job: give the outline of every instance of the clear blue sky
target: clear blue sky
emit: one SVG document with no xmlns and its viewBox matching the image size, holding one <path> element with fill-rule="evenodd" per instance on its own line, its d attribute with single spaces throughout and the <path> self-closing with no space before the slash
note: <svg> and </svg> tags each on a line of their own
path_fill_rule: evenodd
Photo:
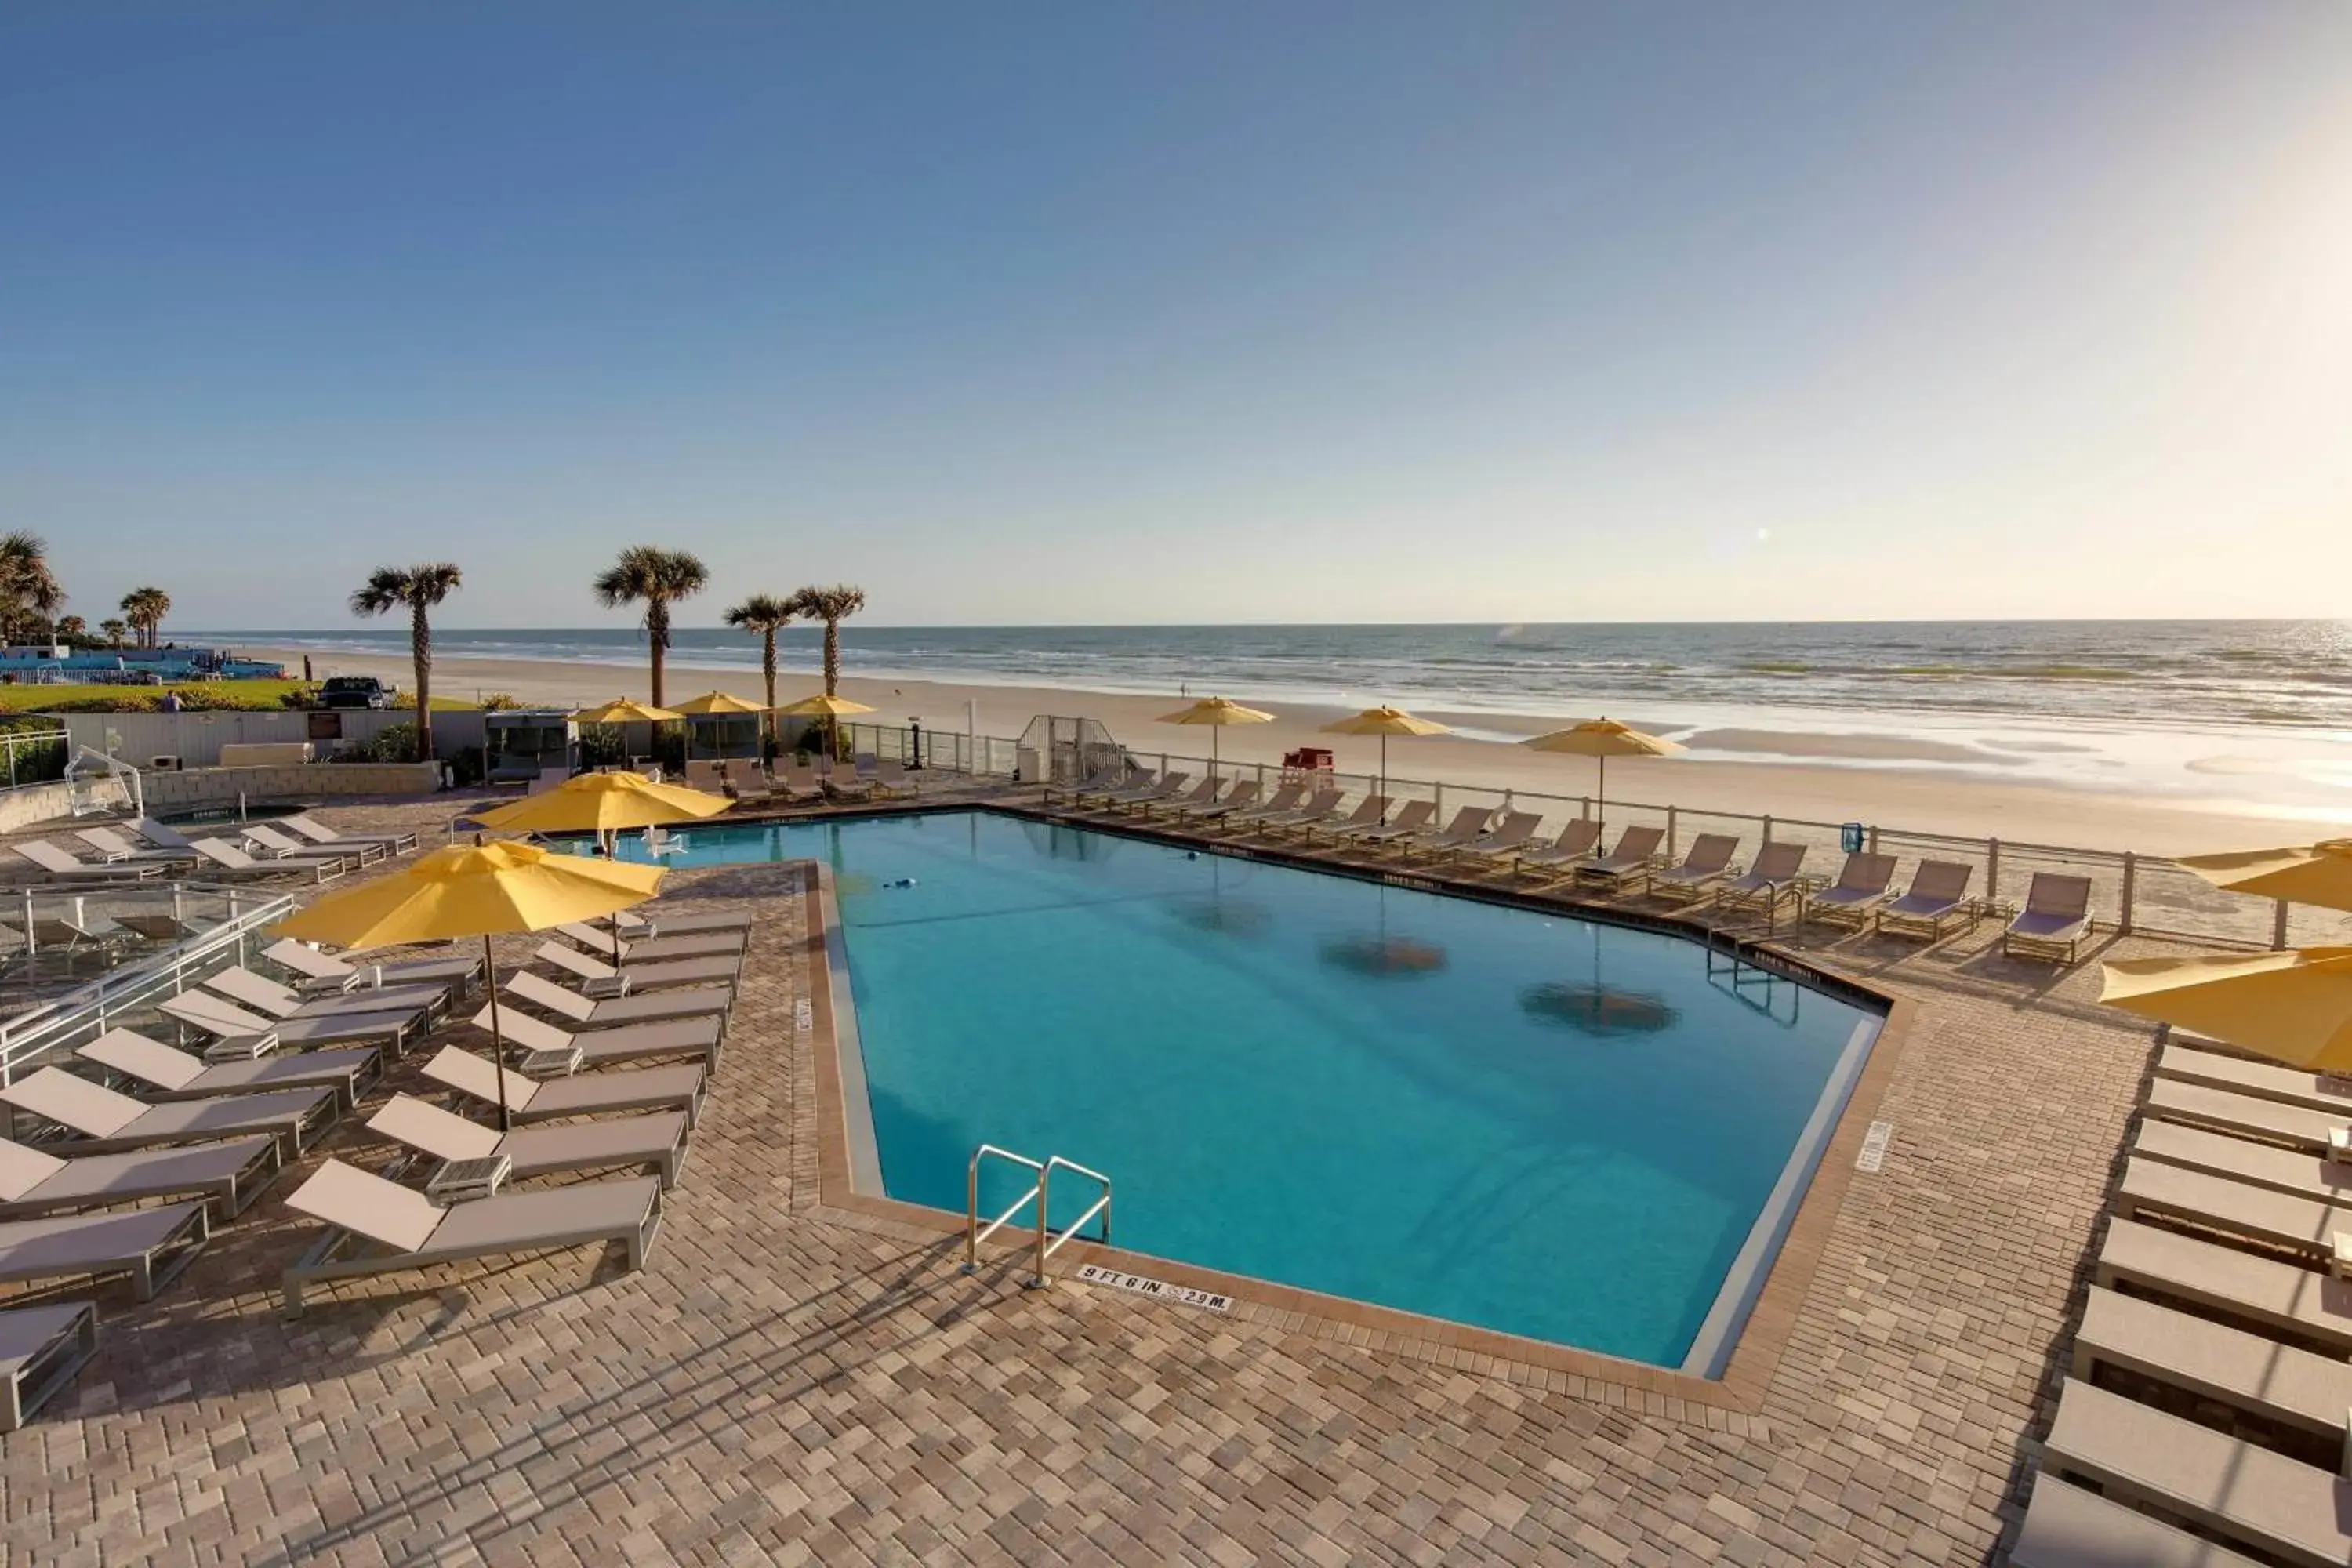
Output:
<svg viewBox="0 0 2352 1568">
<path fill-rule="evenodd" d="M 377 562 L 453 557 L 467 569 L 449 625 L 600 625 L 585 583 L 615 547 L 642 540 L 697 549 L 719 578 L 688 619 L 711 622 L 731 595 L 845 578 L 869 589 L 876 623 L 2352 614 L 2352 7 L 2325 0 L 2037 0 L 2030 5 L 742 5 L 12 4 L 0 8 L 0 523 L 48 535 L 79 611 L 96 620 L 136 581 L 165 585 L 185 626 L 342 625 L 341 595 Z"/>
</svg>

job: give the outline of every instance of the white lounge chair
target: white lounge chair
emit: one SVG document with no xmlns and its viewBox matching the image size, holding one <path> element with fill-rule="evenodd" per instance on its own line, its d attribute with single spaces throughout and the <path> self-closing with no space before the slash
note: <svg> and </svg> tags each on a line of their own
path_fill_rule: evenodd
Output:
<svg viewBox="0 0 2352 1568">
<path fill-rule="evenodd" d="M 197 858 L 190 851 L 147 847 L 131 842 L 113 828 L 105 826 L 74 829 L 75 836 L 95 851 L 101 862 L 110 863 L 130 860 L 145 860 L 187 865 Z"/>
<path fill-rule="evenodd" d="M 1647 877 L 1664 837 L 1664 829 L 1653 826 L 1635 826 L 1625 828 L 1614 848 L 1605 857 L 1579 864 L 1572 868 L 1580 884 L 1590 883 L 1615 888 Z"/>
<path fill-rule="evenodd" d="M 222 1141 L 65 1158 L 39 1148 L 0 1137 L 0 1216 L 136 1204 L 159 1198 L 205 1200 L 216 1204 L 222 1219 L 240 1215 L 270 1184 L 282 1166 L 281 1145 L 274 1136 L 257 1134 Z"/>
<path fill-rule="evenodd" d="M 701 1066 L 690 1065 L 620 1069 L 551 1079 L 534 1079 L 503 1068 L 505 1104 L 513 1121 L 539 1121 L 646 1110 L 676 1110 L 685 1112 L 689 1129 L 698 1121 L 707 1077 Z M 425 1076 L 491 1107 L 499 1102 L 499 1069 L 488 1058 L 455 1046 L 446 1046 L 424 1065 Z"/>
<path fill-rule="evenodd" d="M 10 843 L 8 849 L 51 878 L 116 881 L 150 879 L 162 875 L 166 868 L 162 862 L 127 859 L 99 863 L 83 861 L 63 847 L 47 839 L 35 838 Z"/>
<path fill-rule="evenodd" d="M 1322 817 L 1295 824 L 1267 824 L 1265 830 L 1270 836 L 1277 837 L 1295 831 L 1302 839 L 1312 841 L 1319 837 L 1338 840 L 1359 831 L 1381 826 L 1392 802 L 1390 797 L 1376 794 L 1366 796 L 1352 812 L 1337 821 L 1330 820 L 1328 812 Z"/>
<path fill-rule="evenodd" d="M 1244 836 L 1276 835 L 1295 831 L 1303 832 L 1330 821 L 1337 815 L 1345 792 L 1337 786 L 1317 789 L 1299 805 L 1286 809 L 1276 809 L 1272 805 L 1256 812 L 1241 814 L 1238 825 Z M 1228 822 L 1227 828 L 1234 827 L 1237 823 Z"/>
<path fill-rule="evenodd" d="M 0 1281 L 50 1283 L 69 1279 L 128 1277 L 139 1300 L 148 1300 L 180 1274 L 205 1247 L 209 1234 L 206 1205 L 200 1203 L 184 1203 L 124 1212 L 79 1215 L 0 1223 Z"/>
<path fill-rule="evenodd" d="M 575 978 L 582 994 L 597 1000 L 678 986 L 732 985 L 740 973 L 740 957 L 731 955 L 639 964 L 628 969 L 619 968 L 563 942 L 547 941 L 535 949 L 534 958 Z"/>
<path fill-rule="evenodd" d="M 444 1206 L 417 1192 L 331 1158 L 287 1199 L 288 1205 L 328 1224 L 329 1233 L 284 1273 L 285 1315 L 300 1316 L 307 1288 L 324 1280 L 411 1270 L 462 1259 L 619 1241 L 626 1244 L 628 1270 L 641 1269 L 657 1234 L 661 1211 L 661 1183 L 651 1176 L 581 1184 L 529 1192 L 499 1194 Z M 360 1241 L 373 1241 L 383 1251 L 358 1256 L 338 1256 Z"/>
<path fill-rule="evenodd" d="M 217 994 L 197 989 L 156 1001 L 157 1011 L 215 1038 L 221 1048 L 232 1042 L 250 1042 L 254 1048 L 242 1054 L 257 1056 L 278 1045 L 301 1047 L 318 1045 L 372 1044 L 396 1056 L 404 1054 L 410 1040 L 428 1026 L 422 1008 L 396 1014 L 358 1014 L 278 1020 L 247 1010 Z"/>
<path fill-rule="evenodd" d="M 1834 884 L 1806 896 L 1800 913 L 1800 922 L 1815 921 L 1861 931 L 1878 906 L 1890 898 L 1890 887 L 1896 862 L 1893 856 L 1863 852 L 1849 854 Z"/>
<path fill-rule="evenodd" d="M 19 1429 L 47 1401 L 68 1385 L 96 1353 L 98 1334 L 96 1309 L 89 1302 L 59 1302 L 0 1310 L 0 1373 L 5 1373 L 5 1391 L 0 1395 L 0 1433 Z"/>
<path fill-rule="evenodd" d="M 2004 954 L 2072 964 L 2095 927 L 2088 911 L 2093 884 L 2087 876 L 2037 871 L 2031 879 L 2024 906 L 2004 929 L 2001 944 Z"/>
<path fill-rule="evenodd" d="M 1804 844 L 1769 842 L 1763 845 L 1746 873 L 1725 883 L 1717 898 L 1717 908 L 1727 910 L 1759 910 L 1769 917 L 1776 917 L 1783 901 L 1794 903 L 1801 899 L 1801 869 L 1809 847 Z"/>
<path fill-rule="evenodd" d="M 257 822 L 240 826 L 239 835 L 256 858 L 269 860 L 284 859 L 341 860 L 349 868 L 363 867 L 386 858 L 390 852 L 384 845 L 373 842 L 324 846 L 288 835 L 268 824 Z"/>
<path fill-rule="evenodd" d="M 211 865 L 202 872 L 207 879 L 233 878 L 250 879 L 280 876 L 308 876 L 314 883 L 329 881 L 344 874 L 350 864 L 348 858 L 256 859 L 242 849 L 221 839 L 207 838 L 192 841 L 191 847 Z"/>
<path fill-rule="evenodd" d="M 1426 833 L 1436 813 L 1435 801 L 1416 799 L 1404 804 L 1388 822 L 1361 826 L 1350 826 L 1327 836 L 1336 842 L 1350 847 L 1377 847 Z"/>
<path fill-rule="evenodd" d="M 397 1093 L 365 1123 L 371 1131 L 442 1163 L 436 1176 L 446 1174 L 450 1167 L 478 1160 L 504 1160 L 510 1178 L 519 1181 L 543 1174 L 644 1166 L 658 1176 L 665 1190 L 674 1186 L 687 1156 L 686 1118 L 678 1111 L 516 1128 L 505 1133 L 412 1096 Z"/>
<path fill-rule="evenodd" d="M 1603 825 L 1592 818 L 1570 819 L 1552 844 L 1522 850 L 1516 858 L 1515 868 L 1522 874 L 1539 869 L 1562 868 L 1555 871 L 1554 876 L 1570 876 L 1576 867 L 1591 859 L 1598 847 Z"/>
<path fill-rule="evenodd" d="M 1727 876 L 1740 839 L 1735 835 L 1703 833 L 1695 837 L 1681 864 L 1651 872 L 1647 890 L 1654 896 L 1686 903 L 1696 901 Z"/>
<path fill-rule="evenodd" d="M 453 1000 L 462 997 L 480 975 L 480 961 L 472 955 L 446 958 L 398 958 L 384 962 L 366 961 L 358 965 L 290 939 L 282 939 L 263 952 L 262 957 L 303 977 L 306 991 L 374 989 L 408 984 L 439 984 L 450 989 Z"/>
<path fill-rule="evenodd" d="M 716 984 L 655 990 L 627 995 L 592 999 L 532 972 L 509 974 L 500 993 L 513 1002 L 547 1012 L 574 1026 L 604 1030 L 619 1025 L 650 1023 L 688 1018 L 716 1018 L 723 1030 L 736 997 L 732 985 Z"/>
<path fill-rule="evenodd" d="M 1494 821 L 1490 831 L 1460 847 L 1454 853 L 1456 858 L 1498 863 L 1506 859 L 1515 860 L 1534 840 L 1541 821 L 1540 814 L 1505 811 Z"/>
<path fill-rule="evenodd" d="M 1973 927 L 1979 915 L 1978 906 L 1966 896 L 1974 868 L 1966 863 L 1925 859 L 1916 868 L 1911 886 L 1906 895 L 1876 909 L 1874 930 L 1939 942 L 1949 929 Z"/>
<path fill-rule="evenodd" d="M 281 1140 L 289 1155 L 299 1154 L 336 1120 L 338 1100 L 331 1089 L 297 1089 L 149 1104 L 56 1067 L 45 1067 L 0 1089 L 0 1101 L 74 1135 L 50 1146 L 54 1151 L 76 1155 L 124 1151 L 171 1143 L 193 1142 L 265 1131 Z"/>
<path fill-rule="evenodd" d="M 159 1101 L 208 1099 L 225 1095 L 322 1088 L 334 1091 L 345 1111 L 382 1076 L 381 1058 L 375 1050 L 365 1048 L 306 1051 L 214 1063 L 127 1028 L 111 1028 L 77 1049 L 76 1056 L 139 1084 L 142 1096 Z"/>
<path fill-rule="evenodd" d="M 278 826 L 312 843 L 331 849 L 367 844 L 380 845 L 395 856 L 417 847 L 418 839 L 416 833 L 404 830 L 375 831 L 338 829 L 305 813 L 278 819 Z"/>
<path fill-rule="evenodd" d="M 748 932 L 721 930 L 664 937 L 628 939 L 610 931 L 601 931 L 583 922 L 568 922 L 552 928 L 555 932 L 602 957 L 614 958 L 624 967 L 683 959 L 740 956 L 747 945 Z"/>
</svg>

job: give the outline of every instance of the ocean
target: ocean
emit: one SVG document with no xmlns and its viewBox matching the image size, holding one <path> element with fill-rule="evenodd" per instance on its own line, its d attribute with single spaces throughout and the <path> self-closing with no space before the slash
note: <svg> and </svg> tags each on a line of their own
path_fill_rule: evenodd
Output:
<svg viewBox="0 0 2352 1568">
<path fill-rule="evenodd" d="M 1785 709 L 1881 716 L 1906 712 L 1987 721 L 2012 718 L 2090 723 L 2326 731 L 2352 730 L 2352 623 L 2302 621 L 2044 622 L 957 627 L 843 626 L 845 672 L 855 677 L 1047 686 L 1133 693 L 1218 692 L 1240 698 L 1340 704 L 1385 700 L 1445 711 L 1541 714 L 1702 710 L 1719 716 Z M 435 631 L 440 658 L 642 664 L 642 637 L 631 627 Z M 405 655 L 406 634 L 396 627 L 194 634 L 231 646 Z M 757 668 L 758 640 L 720 627 L 677 631 L 672 663 L 726 671 Z M 779 639 L 784 667 L 803 673 L 818 668 L 818 630 L 794 626 Z"/>
</svg>

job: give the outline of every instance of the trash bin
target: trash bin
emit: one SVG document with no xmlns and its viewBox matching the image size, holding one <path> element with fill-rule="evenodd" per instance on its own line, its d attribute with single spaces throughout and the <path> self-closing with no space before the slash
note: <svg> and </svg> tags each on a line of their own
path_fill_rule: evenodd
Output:
<svg viewBox="0 0 2352 1568">
<path fill-rule="evenodd" d="M 1850 822 L 1841 826 L 1841 846 L 1843 853 L 1853 854 L 1864 852 L 1866 843 L 1866 830 L 1864 824 Z"/>
</svg>

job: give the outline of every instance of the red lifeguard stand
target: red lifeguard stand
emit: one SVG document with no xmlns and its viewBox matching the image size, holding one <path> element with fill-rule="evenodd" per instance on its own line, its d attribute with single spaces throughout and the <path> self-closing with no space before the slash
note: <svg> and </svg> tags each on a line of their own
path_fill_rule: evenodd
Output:
<svg viewBox="0 0 2352 1568">
<path fill-rule="evenodd" d="M 1328 749 L 1318 747 L 1301 747 L 1286 752 L 1283 761 L 1282 783 L 1286 784 L 1311 784 L 1327 782 L 1334 770 L 1333 752 Z"/>
</svg>

